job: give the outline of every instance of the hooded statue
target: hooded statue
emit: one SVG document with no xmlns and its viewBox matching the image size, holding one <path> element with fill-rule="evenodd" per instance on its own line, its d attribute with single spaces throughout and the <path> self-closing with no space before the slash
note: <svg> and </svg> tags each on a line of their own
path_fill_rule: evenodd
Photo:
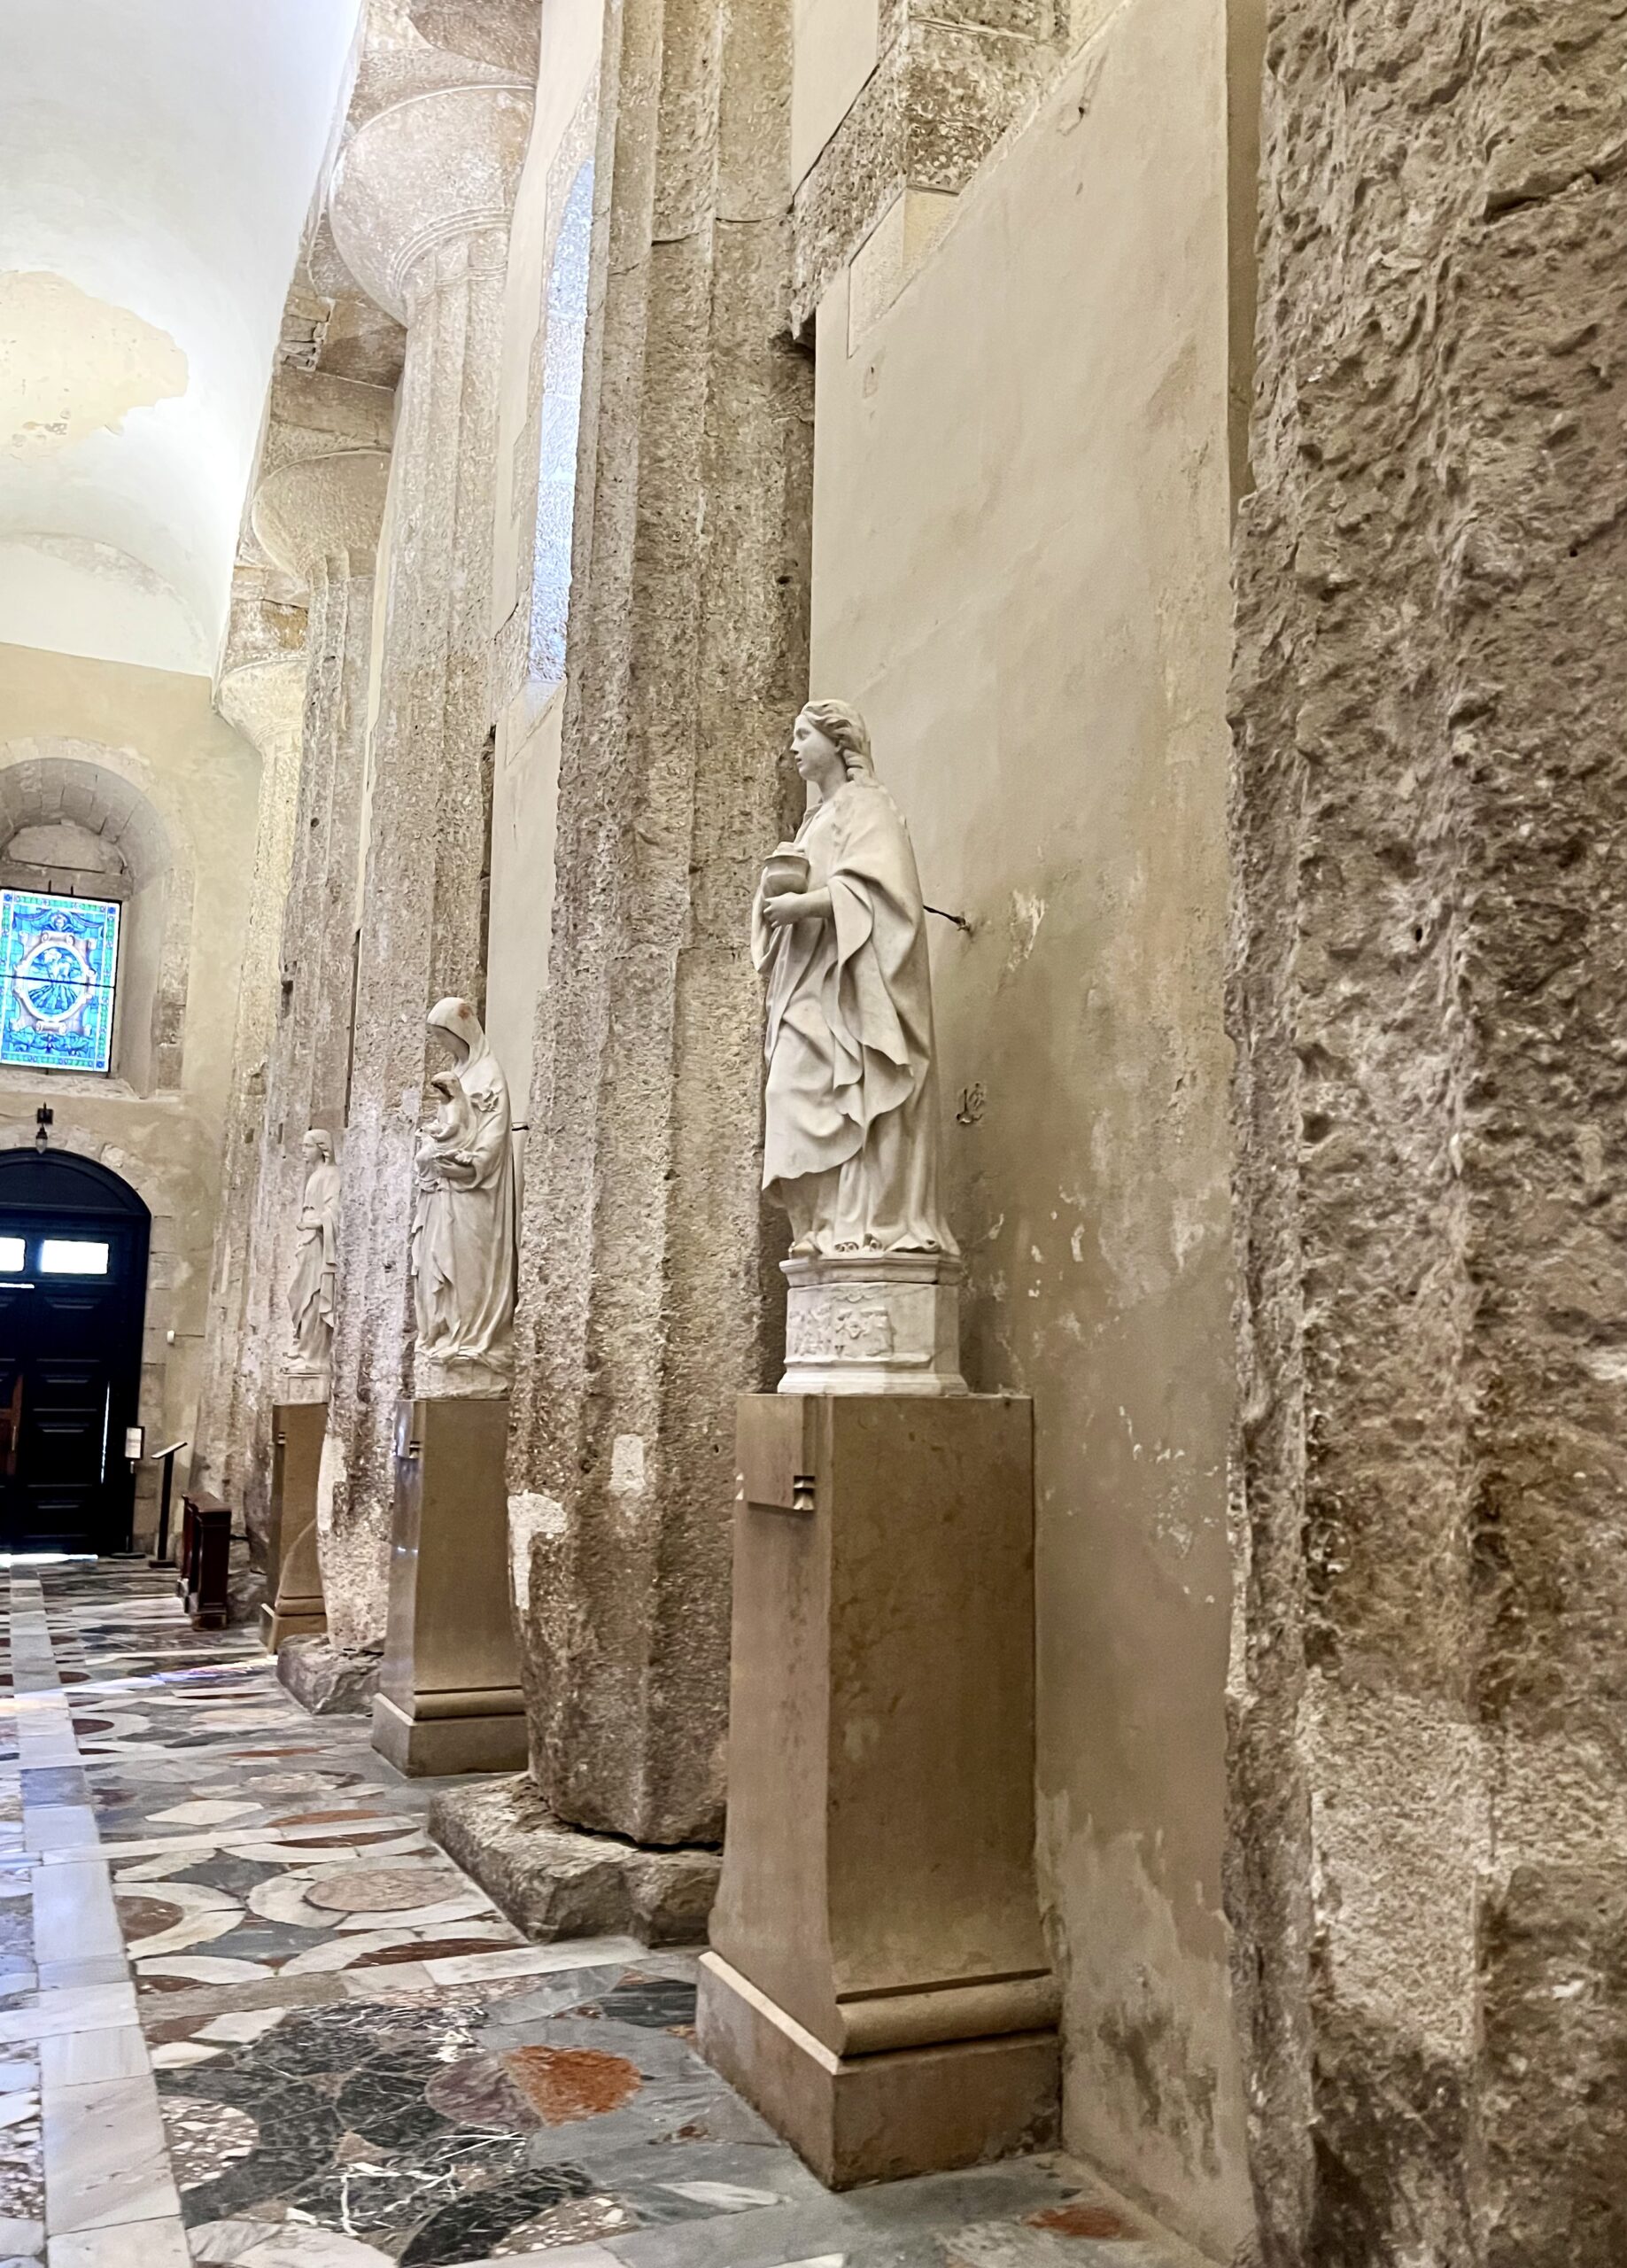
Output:
<svg viewBox="0 0 1627 2268">
<path fill-rule="evenodd" d="M 287 1367 L 300 1373 L 318 1375 L 328 1370 L 335 1317 L 337 1268 L 337 1238 L 340 1195 L 340 1173 L 335 1162 L 332 1137 L 325 1129 L 311 1129 L 303 1138 L 302 1152 L 306 1170 L 298 1223 L 295 1262 L 287 1293 L 292 1337 L 286 1358 Z"/>
<path fill-rule="evenodd" d="M 416 1151 L 416 1200 L 412 1235 L 412 1264 L 419 1356 L 443 1368 L 443 1383 L 453 1390 L 501 1393 L 511 1369 L 516 1242 L 516 1202 L 508 1087 L 473 1007 L 466 1000 L 448 997 L 437 1004 L 427 1019 L 459 1060 L 430 1083 L 438 1105 Z"/>
</svg>

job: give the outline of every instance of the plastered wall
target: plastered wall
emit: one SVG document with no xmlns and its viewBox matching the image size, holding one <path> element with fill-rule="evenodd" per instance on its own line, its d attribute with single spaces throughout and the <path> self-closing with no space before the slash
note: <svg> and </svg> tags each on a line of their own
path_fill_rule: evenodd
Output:
<svg viewBox="0 0 1627 2268">
<path fill-rule="evenodd" d="M 104 765 L 147 796 L 191 879 L 187 976 L 179 1084 L 141 1093 L 124 1080 L 0 1069 L 0 1148 L 33 1140 L 38 1104 L 52 1107 L 52 1146 L 93 1156 L 130 1182 L 151 1208 L 152 1225 L 141 1412 L 151 1449 L 195 1433 L 209 1271 L 222 1165 L 221 1153 L 257 813 L 259 757 L 212 708 L 209 680 L 12 646 L 0 646 L 0 765 L 71 749 Z M 151 1470 L 143 1470 L 137 1493 L 138 1532 L 150 1533 L 156 1513 Z"/>
<path fill-rule="evenodd" d="M 498 462 L 498 501 L 493 580 L 494 680 L 496 709 L 487 1021 L 492 1045 L 510 1082 L 517 1118 L 526 1115 L 538 999 L 546 982 L 551 926 L 563 687 L 538 674 L 531 641 L 545 352 L 544 325 L 550 272 L 562 209 L 579 166 L 593 155 L 594 93 L 604 15 L 596 0 L 557 0 L 543 14 L 536 112 L 510 238 Z"/>
<path fill-rule="evenodd" d="M 1043 1895 L 1065 1994 L 1066 2141 L 1215 2257 L 1228 2257 L 1248 2225 L 1242 2124 L 1220 1909 L 1228 1573 L 1224 1473 L 1231 1397 L 1226 1045 L 1221 1023 L 1229 484 L 1226 24 L 1207 0 L 1128 0 L 1078 56 L 1039 118 L 985 167 L 898 296 L 852 323 L 847 270 L 818 307 L 812 691 L 863 706 L 882 775 L 910 817 L 928 900 L 972 926 L 933 925 L 950 1192 L 971 1272 L 965 1350 L 972 1386 L 1032 1393 L 1037 1430 L 1041 1849 Z"/>
</svg>

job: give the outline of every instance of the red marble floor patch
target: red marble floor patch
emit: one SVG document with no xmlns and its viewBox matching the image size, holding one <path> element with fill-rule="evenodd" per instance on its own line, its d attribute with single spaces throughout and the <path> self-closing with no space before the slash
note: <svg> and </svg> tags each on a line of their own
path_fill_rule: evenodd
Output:
<svg viewBox="0 0 1627 2268">
<path fill-rule="evenodd" d="M 377 1821 L 389 1821 L 389 1815 L 374 1810 L 361 1810 L 347 1807 L 337 1807 L 277 1817 L 269 1823 L 283 1828 L 317 1825 L 345 1821 L 360 1822 Z M 405 1825 L 413 1826 L 416 1821 L 408 1820 Z"/>
<path fill-rule="evenodd" d="M 636 2067 L 628 2058 L 597 2050 L 527 2046 L 508 2051 L 501 2060 L 523 2096 L 547 2125 L 558 2125 L 619 2109 L 641 2089 L 642 2081 Z"/>
<path fill-rule="evenodd" d="M 175 1927 L 186 1918 L 185 1908 L 156 1897 L 117 1891 L 115 1895 L 119 1917 L 128 1940 L 134 1942 L 159 1934 Z"/>
<path fill-rule="evenodd" d="M 360 1957 L 351 1967 L 358 1969 L 512 1950 L 487 1938 L 417 1940 L 373 1952 Z"/>
<path fill-rule="evenodd" d="M 1102 2240 L 1135 2239 L 1139 2233 L 1118 2213 L 1107 2206 L 1080 2201 L 1030 2215 L 1027 2225 L 1065 2236 Z"/>
</svg>

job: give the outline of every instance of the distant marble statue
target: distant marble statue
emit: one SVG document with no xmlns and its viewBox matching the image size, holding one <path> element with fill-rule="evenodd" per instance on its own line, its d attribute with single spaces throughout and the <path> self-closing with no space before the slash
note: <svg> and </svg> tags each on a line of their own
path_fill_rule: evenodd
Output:
<svg viewBox="0 0 1627 2268">
<path fill-rule="evenodd" d="M 470 1004 L 451 997 L 436 1004 L 427 1021 L 457 1053 L 457 1064 L 430 1080 L 438 1105 L 415 1153 L 416 1198 L 411 1251 L 421 1393 L 490 1396 L 505 1392 L 511 1371 L 515 1268 L 515 1192 L 508 1087 Z"/>
<path fill-rule="evenodd" d="M 875 776 L 866 727 L 856 711 L 839 702 L 810 703 L 796 718 L 792 746 L 800 773 L 817 796 L 793 844 L 781 844 L 766 865 L 752 912 L 752 956 L 767 983 L 764 1189 L 789 1215 L 792 1234 L 786 1391 L 965 1392 L 957 1355 L 957 1249 L 938 1206 L 940 1124 L 926 914 L 908 828 L 897 806 Z"/>
<path fill-rule="evenodd" d="M 330 1133 L 314 1128 L 305 1135 L 301 1148 L 306 1169 L 298 1225 L 296 1259 L 287 1293 L 293 1334 L 284 1366 L 297 1377 L 325 1376 L 329 1367 L 335 1312 L 340 1178 Z"/>
</svg>

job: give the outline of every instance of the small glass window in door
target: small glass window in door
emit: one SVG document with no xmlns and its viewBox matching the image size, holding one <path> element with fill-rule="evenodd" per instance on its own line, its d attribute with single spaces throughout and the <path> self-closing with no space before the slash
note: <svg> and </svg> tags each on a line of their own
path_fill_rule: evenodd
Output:
<svg viewBox="0 0 1627 2268">
<path fill-rule="evenodd" d="M 118 903 L 8 889 L 0 890 L 0 1062 L 44 1069 L 105 1073 L 109 1069 L 117 973 L 120 908 Z"/>
<path fill-rule="evenodd" d="M 108 1274 L 110 1247 L 104 1241 L 46 1238 L 41 1240 L 39 1257 L 40 1273 L 85 1276 L 104 1276 Z"/>
<path fill-rule="evenodd" d="M 26 1240 L 20 1237 L 0 1234 L 0 1274 L 19 1273 L 24 1270 L 26 1260 Z"/>
</svg>

